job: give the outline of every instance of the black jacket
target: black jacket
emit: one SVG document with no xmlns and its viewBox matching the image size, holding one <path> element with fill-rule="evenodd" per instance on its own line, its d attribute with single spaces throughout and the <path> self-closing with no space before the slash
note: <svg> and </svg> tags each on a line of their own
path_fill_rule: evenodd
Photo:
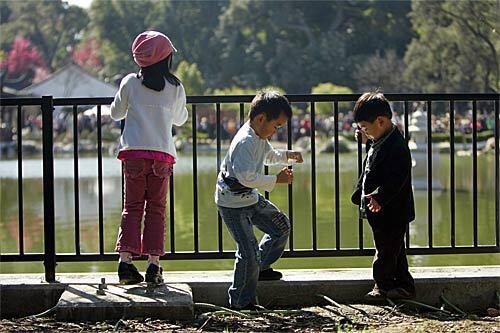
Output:
<svg viewBox="0 0 500 333">
<path fill-rule="evenodd" d="M 367 208 L 366 212 L 369 223 L 373 226 L 373 224 L 380 220 L 386 227 L 395 223 L 409 223 L 415 219 L 415 214 L 413 194 L 411 180 L 412 159 L 408 146 L 400 131 L 396 129 L 389 136 L 382 144 L 379 151 L 372 156 L 372 161 L 370 169 L 366 176 L 365 187 L 365 193 L 371 193 L 378 188 L 378 193 L 372 196 L 383 208 L 377 213 L 372 213 Z M 363 176 L 366 164 L 366 157 L 363 166 L 363 172 L 358 180 L 355 190 L 351 197 L 351 201 L 357 205 L 361 205 L 361 199 Z"/>
</svg>

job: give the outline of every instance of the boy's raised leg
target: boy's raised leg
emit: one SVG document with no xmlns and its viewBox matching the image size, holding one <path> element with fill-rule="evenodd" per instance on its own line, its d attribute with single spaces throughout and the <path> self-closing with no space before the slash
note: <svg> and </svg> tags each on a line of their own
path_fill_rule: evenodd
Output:
<svg viewBox="0 0 500 333">
<path fill-rule="evenodd" d="M 290 233 L 290 223 L 288 217 L 283 213 L 271 202 L 260 195 L 255 214 L 252 219 L 253 224 L 259 229 L 265 233 L 259 245 L 260 257 L 260 269 L 262 272 L 268 270 L 272 264 L 280 258 L 283 252 Z"/>
</svg>

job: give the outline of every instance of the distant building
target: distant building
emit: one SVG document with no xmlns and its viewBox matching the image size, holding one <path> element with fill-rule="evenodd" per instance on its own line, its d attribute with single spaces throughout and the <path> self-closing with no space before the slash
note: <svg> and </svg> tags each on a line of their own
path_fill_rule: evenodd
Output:
<svg viewBox="0 0 500 333">
<path fill-rule="evenodd" d="M 50 95 L 56 98 L 83 97 L 113 97 L 117 91 L 118 87 L 100 80 L 89 73 L 74 63 L 70 64 L 56 71 L 50 75 L 44 80 L 25 88 L 22 92 L 27 95 L 36 96 L 41 96 Z"/>
</svg>

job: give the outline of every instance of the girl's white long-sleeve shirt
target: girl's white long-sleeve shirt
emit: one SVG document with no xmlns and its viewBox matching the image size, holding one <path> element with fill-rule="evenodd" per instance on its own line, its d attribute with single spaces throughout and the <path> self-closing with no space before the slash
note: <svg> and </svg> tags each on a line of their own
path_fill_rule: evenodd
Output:
<svg viewBox="0 0 500 333">
<path fill-rule="evenodd" d="M 164 152 L 176 157 L 176 151 L 172 136 L 172 125 L 180 126 L 185 123 L 188 118 L 188 113 L 186 107 L 186 97 L 183 85 L 175 86 L 166 81 L 165 88 L 159 92 L 145 87 L 135 73 L 131 73 L 122 79 L 119 89 L 111 106 L 111 118 L 118 121 L 125 118 L 125 126 L 119 142 L 119 151 L 126 150 L 150 150 Z"/>
<path fill-rule="evenodd" d="M 221 164 L 215 192 L 215 203 L 220 206 L 232 208 L 239 208 L 249 206 L 258 202 L 258 189 L 271 192 L 276 184 L 277 175 L 265 175 L 263 172 L 263 165 L 287 165 L 288 159 L 286 150 L 278 150 L 273 148 L 268 140 L 261 139 L 250 126 L 249 122 L 246 122 L 237 133 L 233 139 L 226 155 Z M 222 177 L 222 172 L 227 177 L 235 178 L 243 185 L 252 189 L 244 193 L 238 194 L 231 192 Z"/>
</svg>

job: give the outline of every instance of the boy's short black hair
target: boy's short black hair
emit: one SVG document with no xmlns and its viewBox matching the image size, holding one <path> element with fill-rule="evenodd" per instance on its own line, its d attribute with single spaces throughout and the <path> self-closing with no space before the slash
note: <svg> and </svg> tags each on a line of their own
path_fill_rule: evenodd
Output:
<svg viewBox="0 0 500 333">
<path fill-rule="evenodd" d="M 380 116 L 389 118 L 390 120 L 392 117 L 392 111 L 389 102 L 383 94 L 379 92 L 367 92 L 362 95 L 356 102 L 354 107 L 353 112 L 354 121 L 357 123 L 361 121 L 366 121 L 370 123 L 374 122 L 376 118 Z"/>
<path fill-rule="evenodd" d="M 277 92 L 273 91 L 259 91 L 252 101 L 250 110 L 249 115 L 250 120 L 253 120 L 258 114 L 264 113 L 268 121 L 274 120 L 278 118 L 283 112 L 289 120 L 292 115 L 292 110 L 289 102 L 287 98 Z"/>
</svg>

